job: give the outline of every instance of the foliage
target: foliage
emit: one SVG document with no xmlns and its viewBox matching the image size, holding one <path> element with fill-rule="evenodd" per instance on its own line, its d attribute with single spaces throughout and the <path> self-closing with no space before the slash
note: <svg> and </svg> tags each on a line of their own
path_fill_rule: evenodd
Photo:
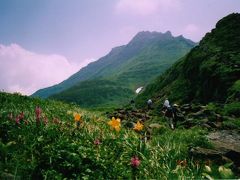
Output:
<svg viewBox="0 0 240 180">
<path fill-rule="evenodd" d="M 35 99 L 15 94 L 0 93 L 0 99 L 1 103 L 0 108 L 0 169 L 1 179 L 7 178 L 11 177 L 15 179 L 119 179 L 165 179 L 190 178 L 199 179 L 203 177 L 205 162 L 198 162 L 189 157 L 187 151 L 188 147 L 192 145 L 199 145 L 206 146 L 207 142 L 204 138 L 205 132 L 197 128 L 186 130 L 181 129 L 173 131 L 166 128 L 159 134 L 156 130 L 150 141 L 145 141 L 142 137 L 145 133 L 145 129 L 139 128 L 139 131 L 122 127 L 117 132 L 109 126 L 120 126 L 120 120 L 115 124 L 96 113 L 90 113 L 81 109 L 75 105 L 71 105 L 55 101 Z M 229 169 L 221 168 L 225 174 L 230 173 Z M 220 177 L 219 173 L 217 172 L 210 175 L 213 177 Z M 40 124 L 35 122 L 40 117 Z M 19 124 L 15 119 L 20 117 Z M 211 166 L 213 169 L 218 167 Z"/>
<path fill-rule="evenodd" d="M 119 105 L 128 103 L 130 97 L 134 95 L 134 92 L 128 88 L 120 86 L 120 85 L 112 81 L 97 79 L 99 80 L 94 80 L 81 82 L 77 85 L 68 89 L 68 90 L 52 96 L 49 98 L 54 99 L 56 99 L 61 100 L 67 102 L 74 102 L 84 108 L 99 107 L 103 108 L 104 107 L 110 107 L 114 105 L 114 104 L 118 104 Z"/>
<path fill-rule="evenodd" d="M 240 14 L 236 13 L 237 14 L 231 14 L 218 22 L 215 29 L 212 30 L 211 33 L 207 33 L 204 38 L 200 41 L 199 45 L 195 47 L 183 58 L 178 61 L 162 75 L 146 87 L 145 91 L 137 97 L 136 101 L 141 107 L 145 101 L 150 98 L 158 103 L 162 101 L 164 97 L 168 96 L 171 101 L 186 103 L 192 102 L 193 103 L 203 103 L 216 102 L 221 103 L 239 101 L 239 88 L 240 66 L 240 24 L 236 22 L 240 22 Z"/>
<path fill-rule="evenodd" d="M 233 115 L 237 117 L 240 117 L 240 102 L 232 102 L 234 103 L 226 104 L 224 107 L 224 114 L 227 115 Z"/>
</svg>

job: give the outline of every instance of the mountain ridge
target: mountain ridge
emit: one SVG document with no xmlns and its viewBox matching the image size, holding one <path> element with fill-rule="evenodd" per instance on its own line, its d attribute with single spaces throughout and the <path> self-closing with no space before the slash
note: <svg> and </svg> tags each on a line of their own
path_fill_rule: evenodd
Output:
<svg viewBox="0 0 240 180">
<path fill-rule="evenodd" d="M 239 101 L 239 95 L 240 87 L 239 89 L 240 65 L 240 23 L 240 13 L 233 13 L 218 21 L 215 28 L 210 32 L 206 34 L 204 38 L 200 41 L 199 45 L 195 47 L 184 57 L 178 61 L 162 75 L 149 85 L 143 93 L 135 100 L 142 105 L 145 103 L 145 99 L 152 98 L 156 101 L 157 104 L 160 104 L 166 96 L 173 102 L 184 103 L 194 102 L 199 103 L 205 103 L 214 102 L 225 103 L 231 100 L 236 102 Z M 230 89 L 235 89 L 234 92 Z"/>
<path fill-rule="evenodd" d="M 75 84 L 81 81 L 88 80 L 96 78 L 102 78 L 105 76 L 111 76 L 111 74 L 115 73 L 117 68 L 123 64 L 123 61 L 128 61 L 132 57 L 140 53 L 142 49 L 147 47 L 152 41 L 150 41 L 152 38 L 157 36 L 161 39 L 163 37 L 172 39 L 176 37 L 173 37 L 170 31 L 168 31 L 166 33 L 162 33 L 146 31 L 141 31 L 135 36 L 133 38 L 127 45 L 118 46 L 114 48 L 112 48 L 110 52 L 106 55 L 100 58 L 96 61 L 90 63 L 86 66 L 82 68 L 76 73 L 71 76 L 67 79 L 58 84 L 54 85 L 50 87 L 41 89 L 35 92 L 32 96 L 46 98 L 54 94 L 56 94 L 71 87 Z M 195 43 L 189 40 L 185 40 L 189 43 L 188 46 L 193 47 Z M 145 39 L 150 39 L 148 43 L 146 43 Z"/>
<path fill-rule="evenodd" d="M 122 105 L 128 103 L 136 95 L 135 90 L 140 87 L 145 86 L 157 76 L 163 72 L 169 67 L 178 59 L 187 53 L 196 44 L 190 40 L 180 36 L 178 37 L 173 37 L 170 31 L 163 33 L 145 31 L 141 31 L 126 45 L 120 46 L 114 48 L 106 55 L 101 58 L 97 61 L 91 63 L 58 85 L 39 91 L 32 96 L 38 95 L 42 93 L 42 97 L 46 97 L 59 100 L 78 103 L 83 107 L 89 108 L 90 107 L 109 106 L 110 104 L 114 106 Z M 106 96 L 106 93 L 112 94 L 112 96 Z M 96 101 L 97 98 L 102 99 L 101 101 Z M 118 88 L 121 93 L 120 94 L 117 90 Z M 101 85 L 98 81 L 102 82 Z M 105 89 L 105 93 L 104 93 L 103 89 Z"/>
</svg>

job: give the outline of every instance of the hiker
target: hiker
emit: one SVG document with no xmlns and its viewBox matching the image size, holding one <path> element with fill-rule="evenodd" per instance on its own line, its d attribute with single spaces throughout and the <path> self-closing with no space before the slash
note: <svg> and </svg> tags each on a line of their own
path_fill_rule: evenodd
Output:
<svg viewBox="0 0 240 180">
<path fill-rule="evenodd" d="M 135 103 L 134 99 L 131 99 L 130 104 L 131 108 L 133 109 L 137 108 L 135 107 Z"/>
<path fill-rule="evenodd" d="M 168 99 L 169 98 L 166 98 L 163 105 L 165 108 L 170 108 L 171 106 L 170 107 L 170 103 Z"/>
<path fill-rule="evenodd" d="M 134 104 L 136 102 L 132 99 L 130 102 L 130 104 Z"/>
<path fill-rule="evenodd" d="M 175 119 L 175 118 L 172 106 L 170 104 L 169 100 L 166 98 L 163 104 L 163 109 L 162 107 L 164 115 L 167 119 L 168 119 L 170 128 L 173 129 L 174 129 Z"/>
<path fill-rule="evenodd" d="M 149 98 L 147 102 L 148 110 L 152 109 L 152 100 L 150 99 Z"/>
<path fill-rule="evenodd" d="M 178 115 L 179 111 L 178 106 L 177 104 L 173 104 L 172 108 L 173 116 L 174 114 L 174 119 L 177 120 Z"/>
</svg>

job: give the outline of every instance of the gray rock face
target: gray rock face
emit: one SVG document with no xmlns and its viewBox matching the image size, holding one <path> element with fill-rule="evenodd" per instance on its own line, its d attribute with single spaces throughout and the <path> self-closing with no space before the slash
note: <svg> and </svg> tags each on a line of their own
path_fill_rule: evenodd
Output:
<svg viewBox="0 0 240 180">
<path fill-rule="evenodd" d="M 221 131 L 214 132 L 209 134 L 208 137 L 211 143 L 213 144 L 214 148 L 222 152 L 224 156 L 225 156 L 230 159 L 239 167 L 240 165 L 240 134 L 236 131 L 223 130 Z"/>
<path fill-rule="evenodd" d="M 197 157 L 214 160 L 220 162 L 233 162 L 236 167 L 240 167 L 240 133 L 236 131 L 224 130 L 221 131 L 211 132 L 207 137 L 212 145 L 213 145 L 213 149 L 210 149 L 198 147 L 191 148 L 189 152 L 192 156 Z"/>
<path fill-rule="evenodd" d="M 236 151 L 240 153 L 240 135 L 237 131 L 221 130 L 223 131 L 218 131 L 210 133 L 208 136 L 209 139 L 213 144 L 216 147 L 227 150 L 231 150 Z"/>
</svg>

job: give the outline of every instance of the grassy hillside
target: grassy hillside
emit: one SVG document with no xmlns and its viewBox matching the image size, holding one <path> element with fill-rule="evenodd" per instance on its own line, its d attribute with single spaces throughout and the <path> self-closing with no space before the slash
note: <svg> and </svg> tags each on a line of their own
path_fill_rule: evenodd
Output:
<svg viewBox="0 0 240 180">
<path fill-rule="evenodd" d="M 130 99 L 130 97 L 134 96 L 134 92 L 130 90 L 131 89 L 125 87 L 125 88 L 121 86 L 115 82 L 106 80 L 96 79 L 98 80 L 92 80 L 80 82 L 79 84 L 75 86 L 70 88 L 66 91 L 64 91 L 58 94 L 51 96 L 51 99 L 56 99 L 68 102 L 74 102 L 85 108 L 97 107 L 99 108 L 103 106 L 107 106 L 110 107 L 117 104 L 119 105 L 128 103 Z"/>
<path fill-rule="evenodd" d="M 160 123 L 161 128 L 156 130 L 152 134 L 151 140 L 147 141 L 142 139 L 146 131 L 147 123 L 143 127 L 136 130 L 125 128 L 123 122 L 117 120 L 112 121 L 96 113 L 91 113 L 84 111 L 77 106 L 49 100 L 40 100 L 14 94 L 0 93 L 0 167 L 0 179 L 111 179 L 179 179 L 187 178 L 196 179 L 213 177 L 214 178 L 236 178 L 228 168 L 226 168 L 228 174 L 218 171 L 218 166 L 212 162 L 211 164 L 204 161 L 198 161 L 191 158 L 187 152 L 189 146 L 194 145 L 209 146 L 204 137 L 205 131 L 196 128 L 187 130 L 181 129 L 174 131 L 169 130 L 160 119 L 151 119 L 152 123 L 156 122 Z"/>
<path fill-rule="evenodd" d="M 186 56 L 177 62 L 161 76 L 156 79 L 153 83 L 149 85 L 146 89 L 137 99 L 139 105 L 145 103 L 146 99 L 151 98 L 155 99 L 155 101 L 162 102 L 163 98 L 167 96 L 172 101 L 180 103 L 190 103 L 188 102 L 203 103 L 215 102 L 222 103 L 239 102 L 239 91 L 240 63 L 240 23 L 240 14 L 232 14 L 224 18 L 217 23 L 215 28 L 202 39 L 198 46 L 194 47 Z"/>
<path fill-rule="evenodd" d="M 42 97 L 50 96 L 53 98 L 66 101 L 79 103 L 85 107 L 93 107 L 106 106 L 104 107 L 115 106 L 128 102 L 132 98 L 134 98 L 134 92 L 138 87 L 147 85 L 146 84 L 150 81 L 163 72 L 179 58 L 188 52 L 195 44 L 195 43 L 180 36 L 178 37 L 173 37 L 170 32 L 163 33 L 151 32 L 139 32 L 127 45 L 115 48 L 107 55 L 97 61 L 90 64 L 59 85 L 37 92 L 35 95 Z M 108 81 L 114 82 L 117 86 L 118 92 L 114 87 L 106 89 L 105 85 L 100 88 L 101 82 L 97 82 L 99 78 L 105 80 L 104 84 Z M 105 89 L 106 93 L 103 93 L 103 89 Z M 97 101 L 95 97 L 99 97 Z M 95 102 L 91 100 L 95 98 Z M 89 89 L 90 94 L 87 94 Z M 51 96 L 52 93 L 56 95 Z M 58 94 L 59 90 L 62 91 Z M 80 83 L 85 81 L 85 83 Z M 68 87 L 72 86 L 72 88 Z"/>
</svg>

